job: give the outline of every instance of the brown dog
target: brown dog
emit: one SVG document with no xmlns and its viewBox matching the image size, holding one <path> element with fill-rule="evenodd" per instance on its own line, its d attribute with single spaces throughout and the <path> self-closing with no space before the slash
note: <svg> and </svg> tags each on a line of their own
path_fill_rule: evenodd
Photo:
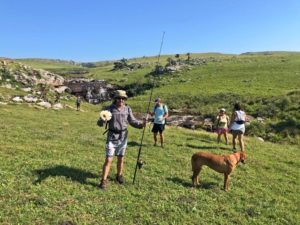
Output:
<svg viewBox="0 0 300 225">
<path fill-rule="evenodd" d="M 193 185 L 196 186 L 200 183 L 199 182 L 198 176 L 203 166 L 205 165 L 218 172 L 224 174 L 224 190 L 228 192 L 229 184 L 229 177 L 230 173 L 234 170 L 238 163 L 240 162 L 244 163 L 244 161 L 246 157 L 246 153 L 244 152 L 239 152 L 228 155 L 218 155 L 210 153 L 203 152 L 200 152 L 193 154 L 191 161 L 193 174 L 192 179 Z"/>
</svg>

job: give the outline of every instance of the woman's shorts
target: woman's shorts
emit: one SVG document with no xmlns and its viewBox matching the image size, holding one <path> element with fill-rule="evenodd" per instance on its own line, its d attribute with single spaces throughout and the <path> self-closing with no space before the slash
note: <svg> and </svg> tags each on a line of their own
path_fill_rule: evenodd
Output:
<svg viewBox="0 0 300 225">
<path fill-rule="evenodd" d="M 216 131 L 218 135 L 225 134 L 229 131 L 228 130 L 227 128 L 217 128 L 217 131 Z"/>
<path fill-rule="evenodd" d="M 155 133 L 159 132 L 160 134 L 164 131 L 165 127 L 165 124 L 158 124 L 154 123 L 152 130 L 153 133 Z"/>
<path fill-rule="evenodd" d="M 234 135 L 239 135 L 244 134 L 245 130 L 231 130 L 231 133 Z"/>
</svg>

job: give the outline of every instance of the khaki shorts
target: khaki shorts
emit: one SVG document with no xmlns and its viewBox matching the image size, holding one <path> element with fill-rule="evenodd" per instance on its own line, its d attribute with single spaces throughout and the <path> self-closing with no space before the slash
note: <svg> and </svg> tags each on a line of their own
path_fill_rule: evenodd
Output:
<svg viewBox="0 0 300 225">
<path fill-rule="evenodd" d="M 120 142 L 121 141 L 109 141 L 106 145 L 106 156 L 109 157 L 113 157 L 114 155 L 119 156 L 124 156 L 125 154 L 126 149 L 127 145 L 127 139 L 124 139 L 124 140 Z"/>
</svg>

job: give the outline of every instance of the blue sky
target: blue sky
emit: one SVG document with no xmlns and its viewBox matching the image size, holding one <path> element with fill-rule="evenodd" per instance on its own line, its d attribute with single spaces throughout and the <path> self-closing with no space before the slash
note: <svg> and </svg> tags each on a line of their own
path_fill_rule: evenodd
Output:
<svg viewBox="0 0 300 225">
<path fill-rule="evenodd" d="M 0 0 L 0 19 L 1 23 L 0 42 L 0 57 L 21 58 L 48 58 L 74 60 L 83 62 L 158 55 L 162 33 L 166 32 L 162 54 L 181 54 L 189 52 L 205 52 L 238 53 L 253 51 L 279 50 L 300 51 L 300 0 L 187 0 L 181 1 L 169 0 L 70 0 Z"/>
</svg>

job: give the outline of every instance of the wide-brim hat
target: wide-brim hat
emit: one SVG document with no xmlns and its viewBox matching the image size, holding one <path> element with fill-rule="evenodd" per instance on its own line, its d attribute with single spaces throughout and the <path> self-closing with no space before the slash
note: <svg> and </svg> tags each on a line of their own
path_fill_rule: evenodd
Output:
<svg viewBox="0 0 300 225">
<path fill-rule="evenodd" d="M 126 93 L 126 91 L 122 90 L 116 90 L 114 96 L 115 100 L 117 98 L 123 98 L 127 99 L 128 97 Z"/>
</svg>

